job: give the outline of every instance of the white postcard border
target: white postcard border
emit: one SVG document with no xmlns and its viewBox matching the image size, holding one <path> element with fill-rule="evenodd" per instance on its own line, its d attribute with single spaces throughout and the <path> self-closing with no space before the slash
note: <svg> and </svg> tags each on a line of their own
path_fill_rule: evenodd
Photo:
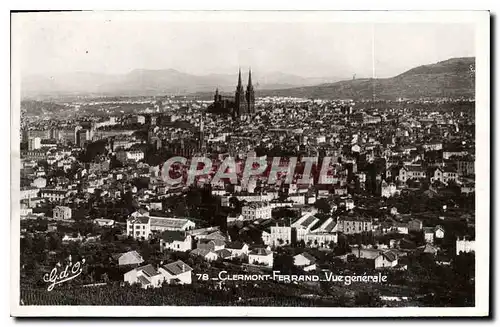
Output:
<svg viewBox="0 0 500 327">
<path fill-rule="evenodd" d="M 488 11 L 355 11 L 333 12 L 328 11 L 286 12 L 275 12 L 269 11 L 252 13 L 240 11 L 229 12 L 213 11 L 208 12 L 194 11 L 192 12 L 174 12 L 168 17 L 186 21 L 213 20 L 236 21 L 305 21 L 366 22 L 403 23 L 409 22 L 436 23 L 471 23 L 476 25 L 476 214 L 476 235 L 480 235 L 476 240 L 476 291 L 475 296 L 476 306 L 469 308 L 431 308 L 427 307 L 385 308 L 372 308 L 260 307 L 232 307 L 228 306 L 212 307 L 185 307 L 87 306 L 20 306 L 19 301 L 19 252 L 20 219 L 19 190 L 19 174 L 20 82 L 19 63 L 15 54 L 20 48 L 19 40 L 12 36 L 11 42 L 11 209 L 11 316 L 49 316 L 72 317 L 95 316 L 124 317 L 225 317 L 233 316 L 246 317 L 357 317 L 450 316 L 489 316 L 490 258 L 490 19 Z M 87 12 L 82 14 L 93 15 L 99 20 L 99 15 L 118 15 L 122 18 L 135 19 L 146 12 L 125 12 Z M 158 19 L 166 16 L 161 12 L 148 12 L 148 19 Z M 23 24 L 12 17 L 12 32 Z"/>
</svg>

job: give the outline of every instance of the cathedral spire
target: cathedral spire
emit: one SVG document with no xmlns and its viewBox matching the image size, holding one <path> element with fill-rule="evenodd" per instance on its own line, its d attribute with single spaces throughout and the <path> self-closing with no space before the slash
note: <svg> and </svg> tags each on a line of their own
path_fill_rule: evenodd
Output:
<svg viewBox="0 0 500 327">
<path fill-rule="evenodd" d="M 251 67 L 249 70 L 248 86 L 248 88 L 252 88 L 253 87 L 252 83 L 251 74 Z"/>
<path fill-rule="evenodd" d="M 252 84 L 251 73 L 251 69 L 249 69 L 249 72 L 248 83 L 245 96 L 248 113 L 253 114 L 251 113 L 255 113 L 255 98 L 254 89 Z"/>
<path fill-rule="evenodd" d="M 241 67 L 239 70 L 238 83 L 238 87 L 242 86 L 241 73 Z"/>
</svg>

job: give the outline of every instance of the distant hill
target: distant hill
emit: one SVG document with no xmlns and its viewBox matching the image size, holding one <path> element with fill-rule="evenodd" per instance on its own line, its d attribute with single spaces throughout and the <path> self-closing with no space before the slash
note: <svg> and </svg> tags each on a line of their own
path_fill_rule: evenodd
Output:
<svg viewBox="0 0 500 327">
<path fill-rule="evenodd" d="M 132 71 L 128 74 L 118 75 L 101 74 L 81 72 L 57 75 L 48 77 L 39 75 L 29 76 L 23 79 L 21 85 L 21 93 L 23 97 L 64 96 L 86 95 L 99 96 L 120 96 L 183 95 L 201 92 L 208 92 L 212 94 L 217 87 L 223 92 L 234 92 L 237 81 L 237 74 L 213 74 L 200 76 L 184 73 L 173 69 L 159 70 L 145 70 L 141 69 Z M 269 89 L 284 89 L 293 87 L 313 85 L 321 83 L 338 81 L 343 78 L 306 78 L 294 75 L 277 72 L 259 75 L 259 72 L 253 72 L 252 76 L 256 89 L 264 90 Z M 242 75 L 246 86 L 247 74 L 246 70 Z"/>
<path fill-rule="evenodd" d="M 257 96 L 284 96 L 310 98 L 337 99 L 371 99 L 374 92 L 377 99 L 392 99 L 405 98 L 409 99 L 424 98 L 441 98 L 446 97 L 455 98 L 466 97 L 475 98 L 475 74 L 471 74 L 471 67 L 475 67 L 475 58 L 471 57 L 464 58 L 455 58 L 428 65 L 419 66 L 392 78 L 376 79 L 360 79 L 348 80 L 311 86 L 276 90 L 266 90 L 259 92 Z"/>
</svg>

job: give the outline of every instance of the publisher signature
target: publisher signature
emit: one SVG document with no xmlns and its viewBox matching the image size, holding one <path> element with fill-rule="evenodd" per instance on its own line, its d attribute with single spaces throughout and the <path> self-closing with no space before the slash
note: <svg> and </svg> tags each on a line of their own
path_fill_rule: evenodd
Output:
<svg viewBox="0 0 500 327">
<path fill-rule="evenodd" d="M 43 279 L 45 282 L 50 283 L 47 289 L 48 291 L 52 291 L 54 289 L 55 285 L 60 284 L 73 279 L 77 277 L 81 274 L 83 270 L 83 266 L 85 262 L 85 258 L 72 264 L 71 257 L 70 255 L 69 259 L 69 263 L 61 270 L 62 265 L 59 263 L 52 269 L 50 273 L 44 274 Z"/>
</svg>

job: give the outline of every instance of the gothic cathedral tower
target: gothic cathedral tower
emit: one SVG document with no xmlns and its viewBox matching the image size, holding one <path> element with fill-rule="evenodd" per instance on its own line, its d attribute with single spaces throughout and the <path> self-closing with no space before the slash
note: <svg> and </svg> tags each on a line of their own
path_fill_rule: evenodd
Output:
<svg viewBox="0 0 500 327">
<path fill-rule="evenodd" d="M 235 94 L 235 115 L 238 117 L 242 117 L 240 116 L 245 115 L 248 113 L 247 102 L 246 100 L 241 78 L 241 69 L 239 69 L 238 83 Z"/>
<path fill-rule="evenodd" d="M 247 88 L 246 93 L 246 98 L 248 113 L 252 114 L 255 113 L 255 96 L 254 89 L 252 84 L 251 75 L 251 70 L 249 70 L 249 75 Z"/>
</svg>

